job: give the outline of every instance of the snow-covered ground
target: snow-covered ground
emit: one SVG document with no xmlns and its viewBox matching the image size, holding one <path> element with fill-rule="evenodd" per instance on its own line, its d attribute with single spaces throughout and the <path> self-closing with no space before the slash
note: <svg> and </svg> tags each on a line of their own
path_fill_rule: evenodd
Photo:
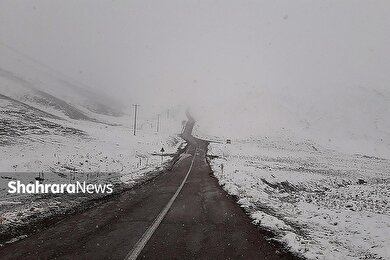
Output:
<svg viewBox="0 0 390 260">
<path fill-rule="evenodd" d="M 124 126 L 112 126 L 98 123 L 84 122 L 78 122 L 77 129 L 84 131 L 82 136 L 58 136 L 53 134 L 39 135 L 29 135 L 29 138 L 21 143 L 1 146 L 0 153 L 1 160 L 0 165 L 0 194 L 1 232 L 11 234 L 13 229 L 21 227 L 35 221 L 55 215 L 62 214 L 98 197 L 108 196 L 105 194 L 58 194 L 54 195 L 24 194 L 8 194 L 8 182 L 12 180 L 19 180 L 24 183 L 34 182 L 39 173 L 43 172 L 44 183 L 67 183 L 77 181 L 85 181 L 89 183 L 109 183 L 114 184 L 114 194 L 125 188 L 129 188 L 141 181 L 155 176 L 156 172 L 166 166 L 178 149 L 184 146 L 185 142 L 175 134 L 173 128 L 171 134 L 167 133 L 159 134 L 145 130 L 139 130 L 137 136 L 133 136 L 132 128 Z M 164 147 L 166 155 L 161 165 L 160 147 Z"/>
<path fill-rule="evenodd" d="M 276 238 L 292 250 L 310 259 L 390 259 L 390 211 L 389 207 L 390 185 L 390 94 L 386 79 L 382 84 L 354 83 L 359 81 L 356 77 L 346 78 L 339 82 L 330 76 L 329 81 L 317 82 L 303 86 L 290 82 L 286 84 L 254 84 L 250 87 L 243 86 L 241 91 L 224 91 L 215 95 L 211 90 L 208 97 L 212 105 L 201 107 L 193 107 L 193 114 L 197 122 L 195 132 L 198 137 L 212 141 L 209 147 L 210 162 L 215 175 L 227 193 L 237 196 L 239 204 L 243 206 L 256 224 L 277 233 Z M 226 144 L 227 139 L 231 139 L 233 144 Z"/>
<path fill-rule="evenodd" d="M 8 127 L 2 128 L 0 151 L 0 221 L 1 225 L 0 234 L 7 238 L 13 235 L 14 230 L 40 220 L 76 209 L 87 202 L 108 194 L 67 194 L 45 195 L 33 194 L 25 195 L 8 193 L 8 182 L 12 180 L 18 180 L 26 184 L 32 182 L 43 172 L 44 183 L 67 183 L 77 181 L 85 181 L 89 183 L 109 183 L 114 184 L 114 194 L 125 188 L 129 188 L 143 180 L 153 177 L 158 171 L 167 166 L 169 162 L 178 149 L 183 147 L 185 143 L 178 135 L 181 129 L 180 122 L 166 120 L 159 133 L 155 132 L 154 125 L 151 129 L 148 119 L 140 118 L 136 137 L 133 135 L 132 120 L 129 116 L 115 119 L 118 121 L 122 120 L 123 124 L 112 125 L 103 123 L 80 120 L 62 119 L 55 119 L 42 116 L 34 112 L 22 110 L 12 102 L 0 98 L 1 121 Z M 163 146 L 166 155 L 161 161 L 160 151 Z M 19 117 L 19 112 L 23 113 L 23 118 Z"/>
<path fill-rule="evenodd" d="M 154 176 L 161 170 L 167 166 L 179 149 L 184 147 L 185 141 L 179 137 L 181 131 L 184 114 L 181 109 L 172 107 L 167 110 L 150 108 L 149 104 L 143 104 L 138 112 L 136 137 L 133 133 L 134 113 L 131 100 L 126 106 L 86 89 L 64 76 L 50 70 L 7 50 L 0 48 L 1 59 L 0 64 L 0 223 L 0 242 L 23 234 L 23 228 L 34 229 L 35 224 L 42 220 L 76 210 L 108 194 L 8 194 L 8 183 L 13 180 L 18 180 L 25 184 L 33 182 L 40 178 L 44 184 L 54 183 L 59 184 L 77 181 L 91 183 L 114 184 L 114 194 Z M 161 113 L 159 129 L 157 132 L 157 113 Z M 161 147 L 165 150 L 163 158 L 160 152 Z"/>
<path fill-rule="evenodd" d="M 229 194 L 237 196 L 238 202 L 250 215 L 255 224 L 272 231 L 277 235 L 275 239 L 285 244 L 290 250 L 310 259 L 390 259 L 390 160 L 360 155 L 351 155 L 324 148 L 311 141 L 298 141 L 292 138 L 267 136 L 269 137 L 232 140 L 232 144 L 218 143 L 211 143 L 209 147 L 212 168 L 221 185 Z"/>
</svg>

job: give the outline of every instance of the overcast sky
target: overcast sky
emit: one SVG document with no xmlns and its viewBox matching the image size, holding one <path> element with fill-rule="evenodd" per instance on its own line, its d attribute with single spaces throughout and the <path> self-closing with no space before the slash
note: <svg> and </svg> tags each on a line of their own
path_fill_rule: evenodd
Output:
<svg viewBox="0 0 390 260">
<path fill-rule="evenodd" d="M 154 103 L 188 103 L 207 112 L 212 108 L 232 112 L 240 107 L 244 107 L 238 114 L 259 112 L 256 103 L 276 102 L 288 107 L 287 101 L 295 97 L 299 100 L 311 100 L 314 106 L 329 106 L 323 101 L 339 97 L 339 88 L 351 88 L 388 89 L 390 80 L 390 29 L 390 1 L 343 0 L 321 1 L 308 0 L 262 1 L 229 0 L 189 1 L 156 1 L 40 0 L 0 0 L 0 44 L 6 44 L 35 59 L 92 87 L 107 91 L 124 99 L 131 98 L 142 104 L 150 100 Z"/>
</svg>

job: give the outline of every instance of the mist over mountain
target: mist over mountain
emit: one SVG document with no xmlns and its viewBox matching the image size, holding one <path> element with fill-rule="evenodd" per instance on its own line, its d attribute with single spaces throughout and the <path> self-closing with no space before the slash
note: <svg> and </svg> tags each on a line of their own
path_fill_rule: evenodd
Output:
<svg viewBox="0 0 390 260">
<path fill-rule="evenodd" d="M 384 0 L 260 0 L 148 0 L 119 1 L 115 0 L 2 0 L 0 7 L 0 259 L 51 259 L 59 257 L 69 259 L 269 259 L 390 259 L 390 47 L 390 0 Z"/>
<path fill-rule="evenodd" d="M 2 95 L 6 96 L 39 108 L 43 108 L 57 114 L 62 114 L 67 117 L 72 119 L 95 120 L 92 114 L 98 114 L 106 116 L 119 116 L 123 113 L 120 106 L 117 101 L 97 92 L 86 88 L 79 83 L 75 83 L 64 75 L 54 71 L 4 46 L 0 46 L 0 53 L 2 58 L 0 62 L 0 78 L 1 82 L 0 89 Z"/>
<path fill-rule="evenodd" d="M 390 156 L 390 134 L 388 130 L 390 126 L 390 95 L 388 90 L 359 87 L 340 87 L 335 95 L 326 90 L 317 89 L 316 96 L 309 93 L 288 93 L 271 89 L 261 92 L 249 92 L 230 98 L 230 106 L 224 106 L 225 99 L 219 105 L 217 97 L 213 106 L 207 106 L 192 109 L 195 117 L 199 119 L 198 123 L 203 131 L 209 135 L 225 138 L 238 138 L 270 136 L 284 136 L 302 140 L 311 140 L 326 147 L 349 153 L 357 153 L 373 155 L 386 158 Z"/>
<path fill-rule="evenodd" d="M 278 132 L 319 142 L 324 145 L 354 153 L 365 153 L 389 157 L 389 90 L 390 74 L 386 71 L 390 65 L 389 36 L 390 19 L 385 10 L 389 8 L 389 1 L 376 1 L 374 5 L 364 1 L 317 1 L 313 2 L 301 1 L 260 2 L 212 1 L 206 3 L 174 1 L 163 2 L 155 1 L 152 7 L 144 2 L 68 1 L 64 3 L 30 1 L 24 4 L 13 3 L 1 6 L 3 25 L 0 31 L 3 46 L 7 46 L 20 53 L 19 62 L 8 62 L 3 47 L 1 62 L 2 76 L 25 80 L 16 84 L 38 89 L 71 105 L 72 109 L 60 105 L 51 98 L 38 96 L 48 105 L 55 103 L 54 110 L 68 111 L 68 116 L 93 118 L 95 114 L 120 115 L 122 103 L 130 113 L 132 104 L 140 104 L 142 113 L 155 115 L 175 106 L 190 107 L 204 130 L 218 135 L 241 138 Z M 23 69 L 27 60 L 24 55 L 49 68 L 50 76 L 41 77 L 35 70 Z M 107 99 L 108 94 L 121 102 Z"/>
</svg>

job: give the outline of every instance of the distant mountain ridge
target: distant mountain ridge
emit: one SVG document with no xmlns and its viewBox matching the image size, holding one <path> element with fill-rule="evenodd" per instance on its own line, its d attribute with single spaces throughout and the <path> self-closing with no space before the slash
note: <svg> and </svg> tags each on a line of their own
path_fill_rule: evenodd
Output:
<svg viewBox="0 0 390 260">
<path fill-rule="evenodd" d="M 79 125 L 85 122 L 116 125 L 123 115 L 122 108 L 116 101 L 90 90 L 66 76 L 49 69 L 5 48 L 0 45 L 0 146 L 4 146 L 29 142 L 57 142 L 63 138 L 88 138 L 88 134 L 83 131 Z"/>
<path fill-rule="evenodd" d="M 118 117 L 123 115 L 122 111 L 123 107 L 119 105 L 117 101 L 88 89 L 83 85 L 76 82 L 68 77 L 27 59 L 19 54 L 0 46 L 0 94 L 46 111 L 61 116 L 67 117 L 71 119 L 97 121 L 100 116 Z"/>
</svg>

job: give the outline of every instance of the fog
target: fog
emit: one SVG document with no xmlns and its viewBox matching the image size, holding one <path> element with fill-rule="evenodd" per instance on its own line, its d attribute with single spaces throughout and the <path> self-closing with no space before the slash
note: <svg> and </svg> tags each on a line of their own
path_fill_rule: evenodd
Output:
<svg viewBox="0 0 390 260">
<path fill-rule="evenodd" d="M 125 103 L 129 100 L 142 104 L 143 110 L 152 105 L 167 106 L 183 104 L 189 107 L 204 126 L 224 135 L 258 134 L 267 129 L 279 129 L 288 127 L 303 135 L 321 136 L 328 135 L 323 139 L 351 136 L 355 139 L 374 138 L 376 142 L 390 141 L 388 129 L 389 103 L 390 32 L 389 1 L 339 1 L 289 1 L 113 1 L 79 0 L 55 1 L 51 0 L 27 1 L 2 0 L 0 4 L 0 44 L 14 49 L 90 87 L 121 99 Z M 307 133 L 301 129 L 313 129 Z"/>
</svg>

